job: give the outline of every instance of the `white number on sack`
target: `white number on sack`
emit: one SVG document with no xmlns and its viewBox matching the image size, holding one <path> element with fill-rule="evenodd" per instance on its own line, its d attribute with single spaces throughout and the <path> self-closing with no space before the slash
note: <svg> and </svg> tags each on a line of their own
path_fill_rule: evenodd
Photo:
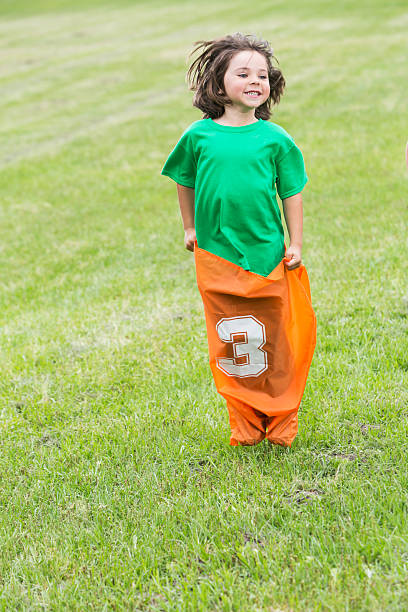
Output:
<svg viewBox="0 0 408 612">
<path fill-rule="evenodd" d="M 233 353 L 233 358 L 217 358 L 217 366 L 229 376 L 244 377 L 258 376 L 267 369 L 267 354 L 262 348 L 266 341 L 264 325 L 251 315 L 238 317 L 224 318 L 219 321 L 216 327 L 219 338 L 224 342 L 228 343 L 232 343 Z"/>
</svg>

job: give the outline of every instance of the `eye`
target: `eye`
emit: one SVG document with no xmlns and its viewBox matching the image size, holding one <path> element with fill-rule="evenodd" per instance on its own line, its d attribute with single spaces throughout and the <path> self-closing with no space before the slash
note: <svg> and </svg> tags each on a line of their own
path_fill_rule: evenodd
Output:
<svg viewBox="0 0 408 612">
<path fill-rule="evenodd" d="M 242 73 L 237 76 L 243 77 L 246 77 L 248 75 L 246 73 Z"/>
<path fill-rule="evenodd" d="M 260 78 L 263 79 L 267 79 L 267 76 L 263 75 L 260 75 Z"/>
</svg>

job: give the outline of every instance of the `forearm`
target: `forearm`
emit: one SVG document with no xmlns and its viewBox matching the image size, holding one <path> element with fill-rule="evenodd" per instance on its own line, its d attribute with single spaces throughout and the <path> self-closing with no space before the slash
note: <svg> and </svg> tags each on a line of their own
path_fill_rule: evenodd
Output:
<svg viewBox="0 0 408 612">
<path fill-rule="evenodd" d="M 195 217 L 194 213 L 195 201 L 195 189 L 178 184 L 177 185 L 177 190 L 181 214 L 183 225 L 184 230 L 190 229 L 194 228 L 195 224 Z"/>
<path fill-rule="evenodd" d="M 303 228 L 303 209 L 301 192 L 297 194 L 282 200 L 284 215 L 290 239 L 290 246 L 295 246 L 300 249 L 302 248 Z"/>
<path fill-rule="evenodd" d="M 177 190 L 184 231 L 185 232 L 184 241 L 185 247 L 190 251 L 194 251 L 194 246 L 196 241 L 195 224 L 195 189 L 178 184 L 177 185 Z"/>
</svg>

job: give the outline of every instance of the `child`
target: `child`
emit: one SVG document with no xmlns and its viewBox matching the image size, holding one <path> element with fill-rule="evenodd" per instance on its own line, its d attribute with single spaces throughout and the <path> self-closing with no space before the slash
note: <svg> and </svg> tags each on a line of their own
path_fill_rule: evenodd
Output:
<svg viewBox="0 0 408 612">
<path fill-rule="evenodd" d="M 289 446 L 297 431 L 297 413 L 313 351 L 313 316 L 310 304 L 301 306 L 309 315 L 309 336 L 304 339 L 303 358 L 308 364 L 300 375 L 294 341 L 287 330 L 294 325 L 288 320 L 288 312 L 299 297 L 295 299 L 283 269 L 298 271 L 296 295 L 302 293 L 301 283 L 308 289 L 305 269 L 301 264 L 302 234 L 302 190 L 307 180 L 302 154 L 290 135 L 281 127 L 269 121 L 271 103 L 278 104 L 286 84 L 281 71 L 272 65 L 273 52 L 266 41 L 238 33 L 211 41 L 198 41 L 195 51 L 202 50 L 187 72 L 190 87 L 195 93 L 193 102 L 205 115 L 187 128 L 167 160 L 162 172 L 176 182 L 185 235 L 185 248 L 196 252 L 197 277 L 205 308 L 210 348 L 210 361 L 218 390 L 227 398 L 232 432 L 231 444 L 255 444 L 265 437 L 271 442 Z M 284 233 L 276 191 L 281 199 L 290 240 L 285 256 Z M 287 404 L 284 396 L 291 393 L 297 387 L 297 397 Z M 260 319 L 269 317 L 275 312 L 272 323 Z M 278 357 L 282 351 L 285 355 L 277 367 Z"/>
</svg>

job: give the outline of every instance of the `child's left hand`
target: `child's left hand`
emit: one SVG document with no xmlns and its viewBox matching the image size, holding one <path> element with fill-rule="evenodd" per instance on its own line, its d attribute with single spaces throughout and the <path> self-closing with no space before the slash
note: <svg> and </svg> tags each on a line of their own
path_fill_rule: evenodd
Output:
<svg viewBox="0 0 408 612">
<path fill-rule="evenodd" d="M 290 246 L 286 251 L 284 262 L 287 268 L 291 270 L 298 268 L 302 263 L 301 256 L 301 247 L 294 246 Z"/>
</svg>

